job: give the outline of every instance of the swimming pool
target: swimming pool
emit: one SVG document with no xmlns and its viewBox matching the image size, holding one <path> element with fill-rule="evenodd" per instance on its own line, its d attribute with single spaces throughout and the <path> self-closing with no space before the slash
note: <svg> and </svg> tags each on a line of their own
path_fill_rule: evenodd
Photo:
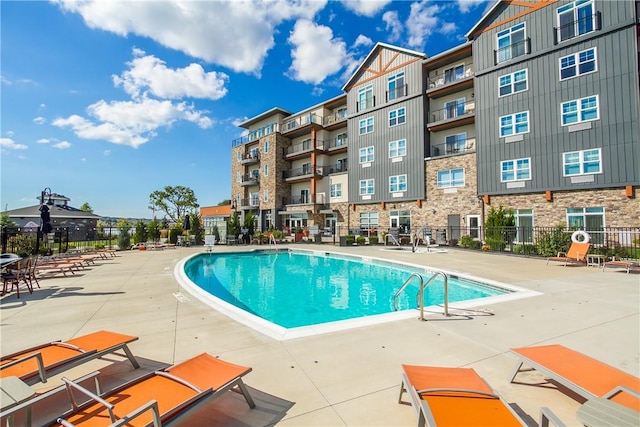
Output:
<svg viewBox="0 0 640 427">
<path fill-rule="evenodd" d="M 181 268 L 175 271 L 183 273 L 187 290 L 233 318 L 279 339 L 347 327 L 381 321 L 383 316 L 389 320 L 416 316 L 416 298 L 419 288 L 418 280 L 412 281 L 397 300 L 400 311 L 394 313 L 394 296 L 406 280 L 415 272 L 427 280 L 435 273 L 420 266 L 390 262 L 374 258 L 366 258 L 326 252 L 295 250 L 267 251 L 255 251 L 200 254 L 185 260 Z M 474 301 L 514 293 L 513 289 L 449 274 L 449 303 Z M 425 290 L 425 307 L 444 304 L 444 288 L 442 278 L 438 276 Z"/>
</svg>

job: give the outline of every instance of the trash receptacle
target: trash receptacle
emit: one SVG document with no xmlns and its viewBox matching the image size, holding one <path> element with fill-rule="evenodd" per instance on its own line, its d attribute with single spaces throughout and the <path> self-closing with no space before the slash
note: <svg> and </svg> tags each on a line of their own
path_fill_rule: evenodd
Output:
<svg viewBox="0 0 640 427">
<path fill-rule="evenodd" d="M 314 243 L 318 244 L 322 243 L 322 235 L 320 234 L 315 234 L 314 237 Z"/>
<path fill-rule="evenodd" d="M 339 241 L 339 246 L 347 246 L 346 241 L 346 236 L 340 236 Z"/>
<path fill-rule="evenodd" d="M 436 233 L 436 244 L 441 245 L 445 245 L 447 244 L 446 235 L 446 229 L 438 229 Z"/>
</svg>

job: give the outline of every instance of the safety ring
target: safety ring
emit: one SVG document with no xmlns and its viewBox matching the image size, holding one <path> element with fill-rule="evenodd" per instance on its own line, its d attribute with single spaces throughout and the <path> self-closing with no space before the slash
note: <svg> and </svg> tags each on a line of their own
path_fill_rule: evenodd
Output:
<svg viewBox="0 0 640 427">
<path fill-rule="evenodd" d="M 580 230 L 576 230 L 571 236 L 571 241 L 574 243 L 588 243 L 590 240 L 590 235 L 584 231 Z"/>
</svg>

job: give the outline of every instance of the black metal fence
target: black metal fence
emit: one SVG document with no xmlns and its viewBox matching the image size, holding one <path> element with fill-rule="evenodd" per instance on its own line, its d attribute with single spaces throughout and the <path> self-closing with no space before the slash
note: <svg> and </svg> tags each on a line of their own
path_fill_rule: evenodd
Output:
<svg viewBox="0 0 640 427">
<path fill-rule="evenodd" d="M 75 248 L 88 249 L 98 249 L 107 248 L 114 249 L 118 248 L 118 238 L 121 232 L 129 235 L 127 242 L 131 242 L 131 235 L 136 229 L 132 227 L 122 231 L 115 227 L 94 228 L 88 229 L 84 227 L 55 227 L 51 233 L 47 234 L 40 233 L 39 227 L 2 227 L 0 233 L 1 253 L 10 252 L 24 255 L 35 254 L 42 254 L 63 253 Z"/>
</svg>

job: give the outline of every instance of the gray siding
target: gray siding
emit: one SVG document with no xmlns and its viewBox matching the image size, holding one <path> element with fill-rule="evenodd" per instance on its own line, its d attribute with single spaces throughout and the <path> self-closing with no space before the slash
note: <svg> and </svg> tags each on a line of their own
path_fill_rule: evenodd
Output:
<svg viewBox="0 0 640 427">
<path fill-rule="evenodd" d="M 474 45 L 474 63 L 478 65 L 475 86 L 477 107 L 476 114 L 478 174 L 478 190 L 480 194 L 500 194 L 552 190 L 576 190 L 640 184 L 640 161 L 639 96 L 636 30 L 633 24 L 633 1 L 595 2 L 596 8 L 601 14 L 603 29 L 554 45 L 553 31 L 548 23 L 556 25 L 556 10 L 565 0 L 519 19 L 527 21 L 527 35 L 531 37 L 532 53 L 498 66 L 493 66 L 493 52 L 496 32 L 512 25 L 508 24 L 482 34 Z M 602 173 L 593 175 L 593 181 L 578 184 L 563 176 L 562 153 L 592 148 L 601 148 Z M 593 95 L 599 95 L 599 120 L 591 122 L 591 129 L 569 132 L 569 128 L 561 125 L 561 103 Z M 595 48 L 597 55 L 597 72 L 559 82 L 559 58 L 590 48 Z M 525 187 L 507 189 L 506 184 L 500 182 L 500 161 L 531 157 L 531 181 L 525 181 Z M 507 143 L 499 135 L 499 116 L 529 110 L 530 132 L 523 135 L 523 141 Z M 498 99 L 498 77 L 524 68 L 528 69 L 528 91 Z M 509 7 L 500 16 L 508 15 Z"/>
</svg>

